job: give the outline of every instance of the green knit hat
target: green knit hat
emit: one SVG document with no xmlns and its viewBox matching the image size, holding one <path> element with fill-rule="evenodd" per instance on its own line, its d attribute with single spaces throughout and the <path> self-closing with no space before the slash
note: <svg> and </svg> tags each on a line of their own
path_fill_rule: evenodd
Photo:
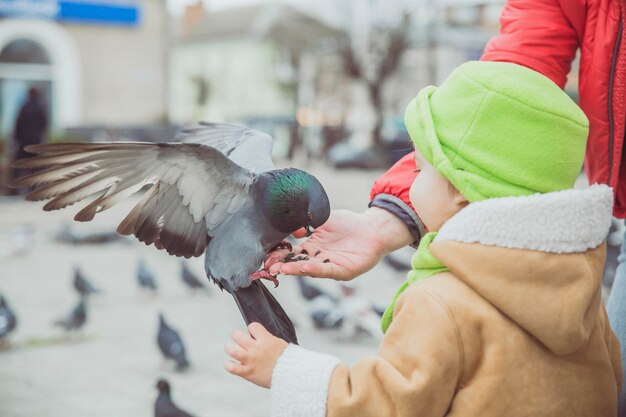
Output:
<svg viewBox="0 0 626 417">
<path fill-rule="evenodd" d="M 539 73 L 522 66 L 508 63 L 471 61 L 459 66 L 439 88 L 431 86 L 422 89 L 406 109 L 405 124 L 414 143 L 427 160 L 471 202 L 497 197 L 514 196 L 551 192 L 571 188 L 580 172 L 583 160 L 588 130 L 588 121 L 581 109 L 553 82 Z"/>
</svg>

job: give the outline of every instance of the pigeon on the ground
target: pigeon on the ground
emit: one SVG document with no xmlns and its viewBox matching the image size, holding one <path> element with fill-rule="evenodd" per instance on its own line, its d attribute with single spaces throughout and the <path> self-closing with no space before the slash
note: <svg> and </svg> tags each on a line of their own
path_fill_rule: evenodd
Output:
<svg viewBox="0 0 626 417">
<path fill-rule="evenodd" d="M 156 417 L 193 417 L 192 415 L 178 408 L 172 401 L 170 384 L 165 379 L 159 379 L 156 386 L 158 388 L 159 392 L 158 396 L 155 402 L 154 415 Z"/>
<path fill-rule="evenodd" d="M 17 319 L 15 314 L 6 301 L 6 299 L 0 294 L 0 346 L 7 343 L 9 334 L 14 330 L 17 324 Z"/>
<path fill-rule="evenodd" d="M 154 295 L 156 292 L 158 287 L 155 280 L 154 275 L 151 270 L 149 270 L 143 260 L 139 260 L 136 277 L 138 284 L 141 288 L 151 291 Z"/>
<path fill-rule="evenodd" d="M 356 295 L 356 290 L 351 284 L 345 283 L 341 283 L 341 296 L 339 300 L 338 307 L 342 314 L 343 319 L 340 330 L 343 337 L 347 339 L 356 337 L 360 333 L 365 333 L 374 338 L 381 340 L 383 336 L 380 325 L 380 315 L 371 301 L 363 297 Z"/>
<path fill-rule="evenodd" d="M 54 325 L 61 327 L 67 332 L 80 330 L 84 325 L 87 319 L 87 309 L 85 299 L 81 297 L 79 302 L 71 311 L 66 318 L 55 321 Z"/>
<path fill-rule="evenodd" d="M 159 316 L 159 327 L 157 337 L 157 342 L 160 349 L 166 360 L 168 359 L 173 360 L 176 364 L 176 368 L 178 371 L 182 371 L 189 367 L 189 363 L 186 356 L 185 346 L 178 332 L 168 325 L 165 321 L 162 312 Z"/>
<path fill-rule="evenodd" d="M 89 281 L 86 278 L 78 266 L 74 266 L 74 276 L 73 285 L 75 289 L 81 297 L 87 297 L 93 294 L 97 294 L 101 292 L 101 290 L 97 288 Z"/>
<path fill-rule="evenodd" d="M 80 233 L 73 230 L 70 222 L 64 222 L 57 231 L 54 236 L 54 238 L 57 242 L 75 245 L 104 244 L 121 241 L 125 241 L 126 237 L 113 232 L 104 231 L 96 232 L 84 232 Z"/>
<path fill-rule="evenodd" d="M 341 326 L 343 319 L 343 313 L 338 307 L 338 299 L 329 293 L 323 291 L 316 286 L 310 283 L 303 276 L 297 276 L 296 279 L 298 283 L 301 295 L 307 300 L 309 315 L 316 329 L 335 329 Z"/>
<path fill-rule="evenodd" d="M 29 254 L 34 246 L 33 243 L 35 232 L 33 226 L 29 224 L 21 224 L 12 228 L 10 237 L 11 249 L 9 253 L 10 256 L 25 256 Z"/>
<path fill-rule="evenodd" d="M 181 259 L 181 276 L 182 280 L 190 289 L 194 291 L 199 290 L 206 290 L 205 286 L 190 269 L 185 261 Z"/>
<path fill-rule="evenodd" d="M 303 276 L 296 276 L 296 278 L 299 288 L 302 297 L 309 301 L 310 301 L 320 296 L 326 296 L 334 300 L 336 299 L 329 294 L 323 291 L 316 286 L 306 281 Z"/>
<path fill-rule="evenodd" d="M 296 168 L 276 169 L 271 159 L 272 137 L 264 133 L 234 125 L 203 123 L 196 127 L 184 130 L 176 143 L 143 143 L 139 142 L 42 144 L 28 146 L 27 150 L 38 155 L 14 162 L 14 167 L 41 170 L 12 181 L 11 187 L 36 187 L 25 198 L 35 201 L 52 199 L 43 208 L 47 211 L 60 209 L 94 195 L 95 199 L 76 214 L 75 221 L 91 221 L 97 213 L 111 207 L 147 185 L 152 186 L 117 228 L 118 232 L 125 235 L 133 234 L 141 241 L 178 256 L 190 257 L 205 254 L 205 268 L 207 275 L 221 288 L 232 294 L 246 323 L 260 322 L 273 334 L 293 343 L 298 343 L 294 327 L 284 310 L 259 279 L 263 278 L 278 282 L 275 276 L 269 273 L 270 262 L 263 264 L 266 254 L 280 246 L 284 239 L 298 229 L 305 228 L 309 234 L 328 219 L 330 212 L 329 200 L 321 184 L 314 176 Z"/>
<path fill-rule="evenodd" d="M 339 329 L 344 339 L 352 339 L 360 333 L 365 333 L 375 338 L 383 337 L 380 328 L 380 319 L 385 310 L 385 308 L 357 295 L 355 287 L 348 283 L 342 283 L 340 297 L 336 297 L 316 286 L 303 277 L 296 276 L 301 295 L 307 300 L 309 314 L 315 328 L 324 330 L 331 329 Z"/>
</svg>

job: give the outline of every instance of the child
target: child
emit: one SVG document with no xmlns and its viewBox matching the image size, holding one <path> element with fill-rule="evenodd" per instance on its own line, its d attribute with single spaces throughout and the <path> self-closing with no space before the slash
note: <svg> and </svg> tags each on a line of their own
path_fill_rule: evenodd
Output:
<svg viewBox="0 0 626 417">
<path fill-rule="evenodd" d="M 385 335 L 378 356 L 361 360 L 349 368 L 333 357 L 286 344 L 255 323 L 249 326 L 250 335 L 237 331 L 225 350 L 236 362 L 225 363 L 226 370 L 272 390 L 272 416 L 332 417 L 349 416 L 481 416 L 551 416 L 615 416 L 621 371 L 619 345 L 607 321 L 600 288 L 605 255 L 604 241 L 611 221 L 612 193 L 608 187 L 596 185 L 584 190 L 571 190 L 579 173 L 584 155 L 588 123 L 583 113 L 552 81 L 529 69 L 509 63 L 469 62 L 456 69 L 440 87 L 426 87 L 408 107 L 404 119 L 416 149 L 416 166 L 420 172 L 410 190 L 411 201 L 430 233 L 422 239 L 412 263 L 413 269 L 382 319 Z"/>
</svg>

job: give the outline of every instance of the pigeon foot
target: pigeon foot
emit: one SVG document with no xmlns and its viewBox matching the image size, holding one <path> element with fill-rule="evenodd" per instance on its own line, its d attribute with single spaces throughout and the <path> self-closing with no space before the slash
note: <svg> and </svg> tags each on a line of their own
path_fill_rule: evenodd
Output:
<svg viewBox="0 0 626 417">
<path fill-rule="evenodd" d="M 275 287 L 275 288 L 279 286 L 279 282 L 276 276 L 270 273 L 269 272 L 269 271 L 265 269 L 260 270 L 253 273 L 249 276 L 250 280 L 252 281 L 260 279 L 267 279 L 273 282 Z"/>
</svg>

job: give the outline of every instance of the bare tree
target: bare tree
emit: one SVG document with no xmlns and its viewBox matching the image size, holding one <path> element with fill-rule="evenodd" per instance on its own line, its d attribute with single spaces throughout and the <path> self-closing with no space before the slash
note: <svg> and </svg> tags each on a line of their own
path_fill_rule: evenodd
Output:
<svg viewBox="0 0 626 417">
<path fill-rule="evenodd" d="M 343 59 L 345 72 L 351 79 L 365 82 L 376 117 L 375 125 L 372 134 L 372 144 L 377 147 L 382 141 L 381 133 L 384 120 L 382 93 L 385 82 L 390 78 L 398 67 L 404 52 L 409 44 L 409 33 L 411 21 L 410 13 L 403 13 L 399 25 L 392 27 L 383 23 L 373 23 L 368 29 L 364 50 L 359 51 L 356 43 L 348 41 L 341 47 L 340 52 Z"/>
</svg>

